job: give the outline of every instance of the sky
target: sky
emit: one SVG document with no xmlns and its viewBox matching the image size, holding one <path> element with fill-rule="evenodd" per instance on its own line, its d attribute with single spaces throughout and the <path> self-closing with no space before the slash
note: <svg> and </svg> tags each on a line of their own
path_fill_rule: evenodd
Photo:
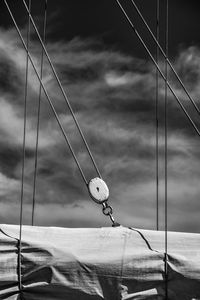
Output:
<svg viewBox="0 0 200 300">
<path fill-rule="evenodd" d="M 148 229 L 156 229 L 156 161 L 155 149 L 156 142 L 155 111 L 156 77 L 155 67 L 149 57 L 145 52 L 114 0 L 104 0 L 100 1 L 88 0 L 83 1 L 77 0 L 48 0 L 47 11 L 46 47 L 102 175 L 110 190 L 109 204 L 113 207 L 115 219 L 122 225 Z M 35 225 L 74 227 L 89 227 L 110 226 L 110 221 L 101 213 L 101 206 L 92 201 L 47 102 L 44 94 L 42 94 L 39 141 L 36 198 Z M 0 10 L 0 223 L 19 224 L 19 214 L 21 187 L 23 126 L 26 62 L 26 54 L 3 2 L 1 1 Z M 200 139 L 186 118 L 172 94 L 168 93 L 168 229 L 175 231 L 200 232 L 200 223 L 199 216 L 200 204 L 199 200 L 200 188 L 199 151 Z M 169 0 L 169 58 L 193 98 L 199 107 L 200 85 L 199 0 Z M 24 189 L 23 224 L 30 224 L 32 208 L 38 99 L 39 91 L 39 84 L 33 69 L 29 66 L 28 81 L 25 176 Z M 45 58 L 43 69 L 43 81 L 88 180 L 97 176 L 48 63 Z M 164 229 L 164 107 L 165 87 L 163 81 L 159 79 L 158 89 L 159 139 L 159 229 Z M 134 10 L 131 1 L 121 1 L 154 57 L 156 52 L 155 46 Z M 171 85 L 199 128 L 200 124 L 198 115 L 169 68 L 168 74 Z M 156 1 L 137 0 L 136 3 L 153 31 L 156 30 Z M 21 1 L 8 1 L 25 39 L 27 30 L 27 16 Z M 40 70 L 41 48 L 33 28 L 31 28 L 30 43 L 30 52 L 38 70 Z M 32 14 L 40 32 L 43 30 L 44 1 L 33 1 Z M 160 43 L 164 48 L 165 20 L 165 1 L 161 1 L 160 10 Z M 164 71 L 165 65 L 160 54 L 159 66 Z"/>
</svg>

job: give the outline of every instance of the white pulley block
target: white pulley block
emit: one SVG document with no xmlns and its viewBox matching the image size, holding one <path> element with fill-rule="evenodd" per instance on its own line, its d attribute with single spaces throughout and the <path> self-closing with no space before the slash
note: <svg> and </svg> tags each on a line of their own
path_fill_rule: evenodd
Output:
<svg viewBox="0 0 200 300">
<path fill-rule="evenodd" d="M 108 200 L 109 196 L 109 190 L 105 182 L 100 178 L 96 177 L 96 178 L 91 179 L 88 184 L 88 187 L 90 195 L 94 201 L 98 203 L 98 204 L 102 204 L 104 202 Z"/>
</svg>

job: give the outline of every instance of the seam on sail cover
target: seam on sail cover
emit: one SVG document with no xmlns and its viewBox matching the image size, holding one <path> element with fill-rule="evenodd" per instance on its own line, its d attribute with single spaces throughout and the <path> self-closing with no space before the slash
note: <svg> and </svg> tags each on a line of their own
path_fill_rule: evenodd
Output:
<svg viewBox="0 0 200 300">
<path fill-rule="evenodd" d="M 138 233 L 142 238 L 145 242 L 149 250 L 162 254 L 164 253 L 159 252 L 159 251 L 152 248 L 149 242 L 142 233 L 138 230 L 134 228 L 130 227 L 128 227 L 129 229 L 134 231 Z"/>
</svg>

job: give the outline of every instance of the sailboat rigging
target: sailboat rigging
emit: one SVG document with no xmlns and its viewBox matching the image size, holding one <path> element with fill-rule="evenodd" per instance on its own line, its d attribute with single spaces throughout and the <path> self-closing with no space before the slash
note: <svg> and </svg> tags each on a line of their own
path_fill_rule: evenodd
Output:
<svg viewBox="0 0 200 300">
<path fill-rule="evenodd" d="M 168 50 L 169 2 L 166 0 L 166 11 L 165 52 L 159 43 L 159 27 L 155 36 L 134 0 L 131 0 L 132 5 L 150 34 L 156 46 L 157 54 L 156 59 L 136 27 L 128 13 L 119 0 L 115 1 L 130 26 L 156 68 L 157 90 L 159 77 L 163 79 L 165 92 L 164 107 L 164 120 L 165 130 L 164 134 L 165 212 L 165 228 L 164 232 L 159 231 L 158 158 L 158 90 L 156 96 L 156 138 L 157 204 L 156 231 L 144 230 L 123 227 L 115 221 L 112 207 L 109 203 L 110 191 L 102 176 L 74 112 L 45 45 L 46 39 L 47 7 L 47 0 L 43 0 L 45 4 L 43 31 L 43 38 L 40 34 L 31 13 L 31 0 L 27 4 L 25 0 L 21 0 L 28 16 L 27 44 L 14 16 L 8 0 L 3 0 L 23 46 L 26 52 L 26 70 L 23 149 L 20 225 L 0 225 L 0 258 L 2 265 L 0 284 L 0 298 L 12 300 L 34 300 L 45 299 L 49 300 L 64 299 L 74 300 L 155 299 L 175 300 L 180 299 L 191 300 L 200 298 L 200 256 L 199 252 L 200 240 L 200 234 L 168 232 L 168 119 L 168 91 L 172 94 L 186 117 L 198 136 L 200 136 L 199 129 L 175 90 L 169 79 L 168 73 L 169 68 L 199 115 L 200 111 L 169 59 Z M 102 213 L 109 218 L 113 227 L 97 229 L 77 229 L 44 227 L 35 226 L 34 219 L 34 214 L 36 202 L 35 196 L 37 175 L 37 162 L 40 119 L 40 107 L 42 90 L 45 96 L 71 154 L 75 162 L 88 193 L 94 202 L 102 206 Z M 37 128 L 35 150 L 35 161 L 32 210 L 32 226 L 23 226 L 23 209 L 24 175 L 26 144 L 26 116 L 29 62 L 30 62 L 39 82 L 39 98 L 37 114 Z M 43 62 L 45 56 L 84 145 L 97 176 L 88 180 L 71 143 L 43 79 Z M 41 46 L 41 67 L 39 73 L 29 49 L 30 29 L 32 25 Z M 163 56 L 165 63 L 164 72 L 159 64 L 159 54 Z M 157 0 L 157 27 L 159 23 L 159 0 Z"/>
</svg>

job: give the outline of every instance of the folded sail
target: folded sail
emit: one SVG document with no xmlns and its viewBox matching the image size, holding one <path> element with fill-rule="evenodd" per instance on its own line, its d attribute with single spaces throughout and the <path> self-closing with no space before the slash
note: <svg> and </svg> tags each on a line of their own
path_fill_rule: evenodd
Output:
<svg viewBox="0 0 200 300">
<path fill-rule="evenodd" d="M 159 231 L 137 230 L 123 227 L 91 229 L 77 229 L 23 226 L 22 237 L 22 248 L 20 254 L 18 241 L 19 231 L 19 226 L 11 225 L 1 225 L 0 238 L 0 299 L 15 300 L 19 299 L 30 300 L 89 300 L 146 299 L 165 299 L 165 254 L 164 233 Z M 175 299 L 184 300 L 200 299 L 200 234 L 168 232 L 168 254 L 167 258 L 168 270 L 168 299 Z M 19 292 L 19 272 L 21 262 L 21 274 L 22 290 Z"/>
</svg>

